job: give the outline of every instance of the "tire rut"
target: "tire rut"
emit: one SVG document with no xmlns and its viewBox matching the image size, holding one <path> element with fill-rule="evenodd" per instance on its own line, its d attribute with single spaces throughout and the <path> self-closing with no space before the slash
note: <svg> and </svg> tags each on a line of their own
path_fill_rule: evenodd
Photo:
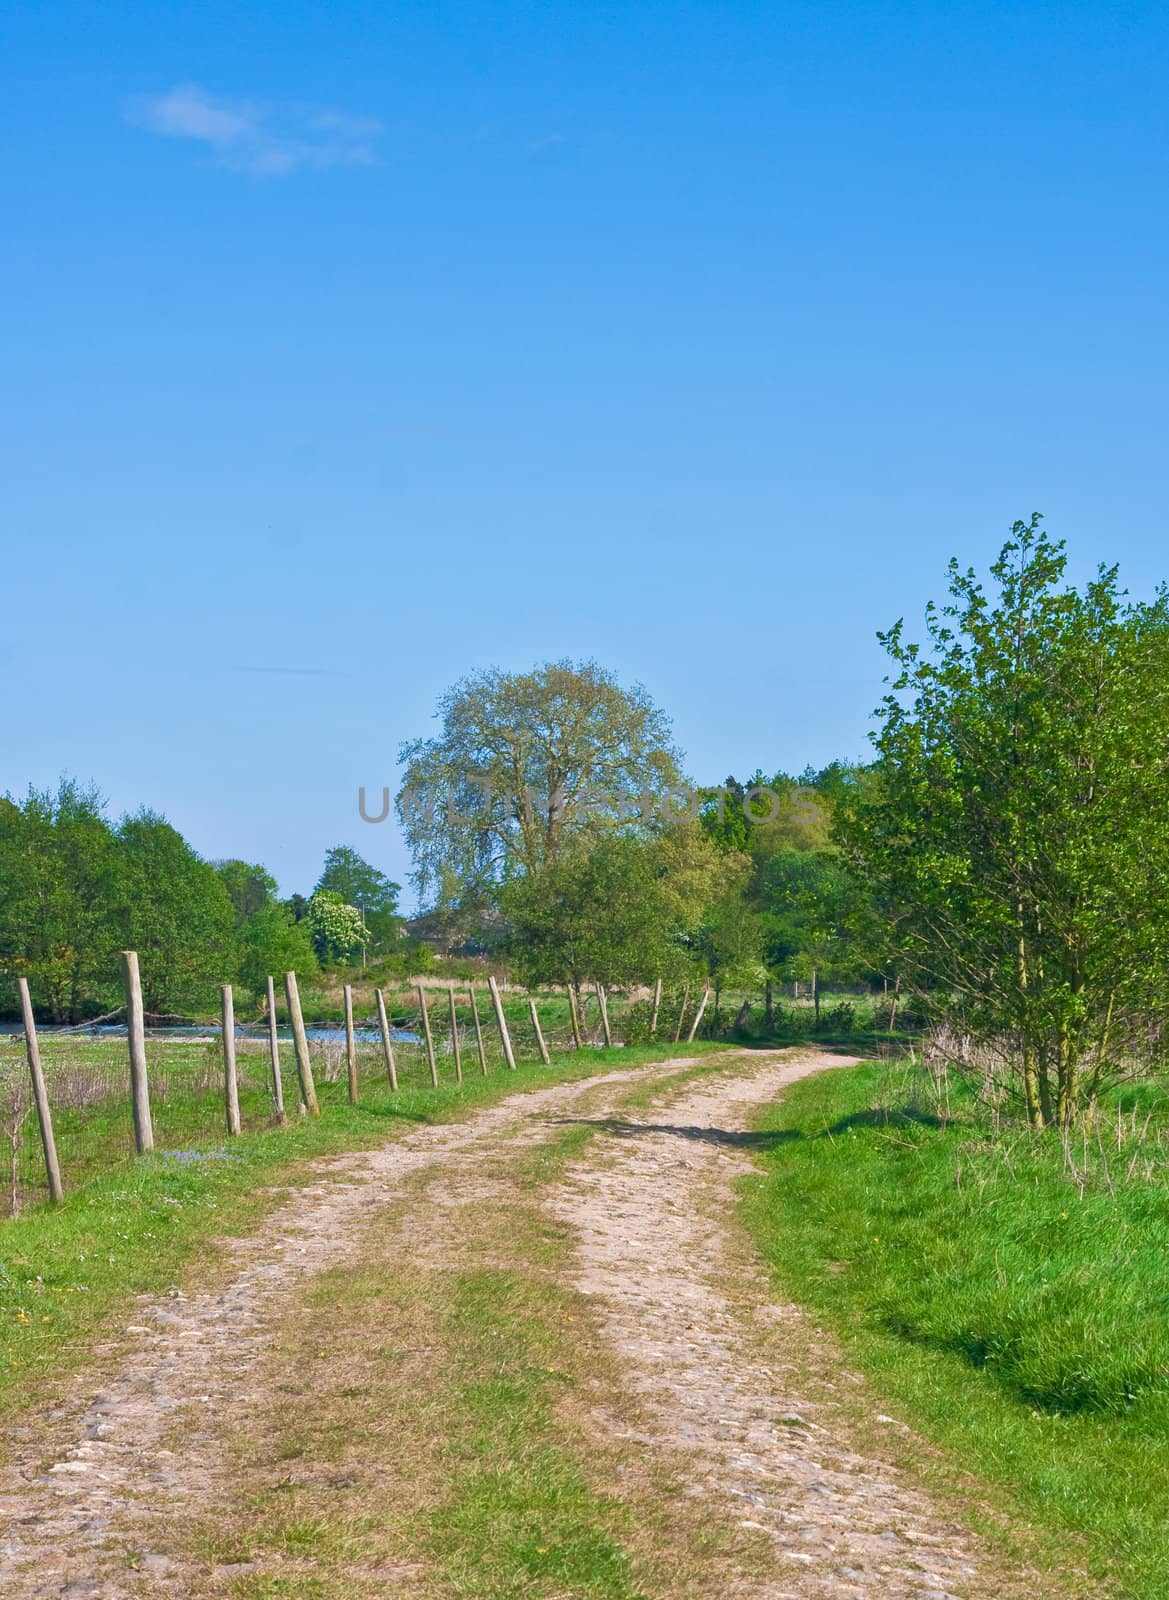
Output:
<svg viewBox="0 0 1169 1600">
<path fill-rule="evenodd" d="M 852 1450 L 835 1426 L 823 1426 L 801 1385 L 801 1372 L 782 1361 L 782 1327 L 804 1317 L 796 1307 L 778 1305 L 761 1268 L 749 1269 L 749 1282 L 731 1262 L 728 1235 L 734 1180 L 749 1169 L 747 1125 L 752 1111 L 802 1076 L 850 1061 L 823 1055 L 795 1062 L 770 1060 L 752 1073 L 705 1078 L 641 1119 L 598 1124 L 611 1137 L 594 1143 L 548 1202 L 556 1218 L 577 1231 L 575 1287 L 596 1300 L 603 1325 L 652 1421 L 642 1445 L 686 1453 L 692 1491 L 738 1511 L 740 1525 L 768 1534 L 791 1576 L 775 1585 L 766 1579 L 740 1592 L 773 1600 L 947 1600 L 996 1592 L 979 1579 L 970 1537 L 896 1469 Z M 774 1366 L 761 1364 L 757 1330 L 778 1328 L 779 1355 Z M 728 1271 L 735 1277 L 733 1303 L 717 1279 Z"/>
</svg>

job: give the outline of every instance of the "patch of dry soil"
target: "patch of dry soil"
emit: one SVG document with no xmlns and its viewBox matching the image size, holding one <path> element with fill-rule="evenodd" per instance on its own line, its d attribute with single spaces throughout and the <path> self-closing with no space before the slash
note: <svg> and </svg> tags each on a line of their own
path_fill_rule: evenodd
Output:
<svg viewBox="0 0 1169 1600">
<path fill-rule="evenodd" d="M 599 1123 L 613 1136 L 594 1143 L 550 1201 L 557 1218 L 577 1231 L 575 1286 L 597 1300 L 605 1328 L 651 1420 L 651 1432 L 641 1443 L 689 1453 L 693 1492 L 739 1508 L 741 1524 L 770 1534 L 791 1572 L 790 1582 L 751 1588 L 751 1595 L 807 1600 L 943 1600 L 994 1593 L 976 1573 L 969 1536 L 950 1524 L 904 1474 L 855 1452 L 801 1390 L 801 1373 L 777 1359 L 774 1366 L 760 1365 L 758 1326 L 804 1319 L 798 1308 L 778 1305 L 760 1269 L 731 1263 L 727 1240 L 734 1179 L 749 1168 L 750 1136 L 743 1134 L 753 1110 L 802 1076 L 847 1061 L 821 1055 L 794 1062 L 768 1059 L 752 1074 L 705 1078 L 641 1120 Z M 723 1285 L 728 1272 L 734 1280 L 733 1303 Z"/>
</svg>

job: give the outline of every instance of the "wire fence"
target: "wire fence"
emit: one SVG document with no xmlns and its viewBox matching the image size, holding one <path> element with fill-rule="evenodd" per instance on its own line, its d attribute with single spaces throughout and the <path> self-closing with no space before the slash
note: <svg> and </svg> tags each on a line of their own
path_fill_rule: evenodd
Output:
<svg viewBox="0 0 1169 1600">
<path fill-rule="evenodd" d="M 370 1094 L 426 1095 L 475 1075 L 503 1071 L 520 1062 L 548 1062 L 578 1049 L 652 1043 L 666 1045 L 728 1034 L 748 1040 L 753 1025 L 776 1037 L 811 1003 L 792 997 L 790 1018 L 769 992 L 763 1006 L 740 994 L 723 1014 L 709 984 L 682 981 L 611 993 L 598 983 L 535 996 L 489 979 L 487 991 L 472 985 L 418 981 L 399 994 L 364 996 L 355 1012 L 351 987 L 342 991 L 353 1019 L 352 1048 L 345 1025 L 301 1024 L 307 1060 L 308 1108 L 296 1037 L 301 1009 L 293 974 L 285 982 L 290 1027 L 278 1026 L 275 1069 L 268 1020 L 239 1022 L 230 1029 L 235 1051 L 228 1052 L 221 1022 L 143 1017 L 136 955 L 126 952 L 127 1006 L 81 1025 L 0 1037 L 0 1218 L 54 1197 L 51 1152 L 44 1149 L 42 1128 L 50 1123 L 60 1184 L 68 1190 L 150 1148 L 177 1160 L 223 1159 L 236 1132 L 254 1132 L 279 1125 L 282 1105 L 290 1118 L 315 1111 L 316 1085 L 323 1085 L 325 1108 Z M 854 1002 L 844 998 L 831 1008 L 816 1007 L 816 1019 L 847 1029 L 856 1023 Z M 144 1067 L 149 1135 L 143 1143 L 134 1085 L 142 1085 L 136 1060 Z M 42 1122 L 35 1088 L 39 1071 L 48 1115 Z M 23 978 L 19 980 L 30 1023 L 33 1003 Z M 145 1029 L 145 1021 L 182 1023 L 181 1027 Z M 224 986 L 228 1017 L 235 1017 L 231 987 Z M 280 1014 L 272 986 L 272 1015 Z M 386 1003 L 385 1031 L 379 1005 Z"/>
<path fill-rule="evenodd" d="M 593 990 L 575 995 L 576 1023 L 568 994 L 540 998 L 524 995 L 430 985 L 389 1003 L 389 1035 L 399 1096 L 429 1094 L 435 1082 L 448 1087 L 472 1075 L 501 1072 L 514 1061 L 531 1062 L 648 1033 L 648 1001 Z M 59 1168 L 67 1191 L 135 1156 L 137 1149 L 131 1102 L 127 1028 L 115 1026 L 124 1009 L 77 1027 L 34 1030 Z M 143 1031 L 154 1149 L 175 1160 L 217 1160 L 229 1154 L 224 1037 L 219 1022 L 190 1023 L 180 1029 Z M 25 1035 L 0 1035 L 0 1215 L 14 1216 L 51 1198 Z M 240 1131 L 256 1132 L 279 1124 L 267 1025 L 246 1023 L 233 1030 Z M 354 1015 L 353 1084 L 358 1100 L 370 1090 L 389 1093 L 389 1072 L 379 1016 Z M 308 1024 L 305 1037 L 313 1084 L 329 1087 L 350 1082 L 349 1045 L 345 1026 Z M 289 1119 L 303 1113 L 295 1042 L 290 1028 L 280 1024 L 277 1046 L 282 1095 Z M 659 1022 L 663 1043 L 673 1038 L 675 1019 L 658 997 Z M 325 1093 L 326 1108 L 340 1096 Z"/>
</svg>

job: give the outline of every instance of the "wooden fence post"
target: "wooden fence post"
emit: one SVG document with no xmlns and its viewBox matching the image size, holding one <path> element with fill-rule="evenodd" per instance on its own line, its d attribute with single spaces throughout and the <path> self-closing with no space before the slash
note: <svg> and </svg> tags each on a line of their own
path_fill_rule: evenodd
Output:
<svg viewBox="0 0 1169 1600">
<path fill-rule="evenodd" d="M 309 1115 L 320 1116 L 320 1110 L 316 1095 L 310 1056 L 301 1007 L 296 972 L 286 972 L 284 976 L 285 989 L 292 1028 L 300 1088 L 302 1106 Z"/>
<path fill-rule="evenodd" d="M 688 980 L 684 986 L 682 1002 L 677 1024 L 673 1038 L 674 1043 L 679 1042 L 689 999 L 689 995 L 690 985 Z"/>
<path fill-rule="evenodd" d="M 603 984 L 596 983 L 596 992 L 600 1010 L 602 1027 L 606 1048 L 612 1048 L 612 1036 L 607 1007 L 607 999 Z"/>
<path fill-rule="evenodd" d="M 127 998 L 127 1019 L 133 1116 L 136 1148 L 140 1155 L 154 1148 L 145 1048 L 143 1003 L 137 952 L 125 950 L 122 954 L 124 979 Z"/>
<path fill-rule="evenodd" d="M 348 1099 L 350 1104 L 357 1104 L 359 1097 L 357 1062 L 353 1015 L 352 988 L 347 983 L 343 989 L 347 1061 Z"/>
<path fill-rule="evenodd" d="M 706 985 L 702 1000 L 698 1007 L 687 1036 L 687 1042 L 693 1042 L 700 1024 L 711 994 L 710 986 Z"/>
<path fill-rule="evenodd" d="M 656 1039 L 662 993 L 662 980 L 659 975 L 655 984 L 651 1018 L 649 1030 L 649 1039 Z"/>
<path fill-rule="evenodd" d="M 570 1016 L 574 1045 L 577 1050 L 583 1048 L 583 1043 L 576 985 L 574 981 L 570 979 L 567 985 L 570 1010 Z"/>
<path fill-rule="evenodd" d="M 529 995 L 529 1004 L 531 1017 L 535 1032 L 538 1047 L 541 1059 L 545 1066 L 550 1066 L 550 1057 L 540 1024 L 535 999 Z"/>
<path fill-rule="evenodd" d="M 502 1040 L 505 1057 L 509 1070 L 516 1071 L 516 1064 L 512 1044 L 504 1011 L 501 995 L 494 974 L 489 974 L 488 981 L 494 1009 Z"/>
<path fill-rule="evenodd" d="M 477 1044 L 478 1054 L 482 1072 L 485 1077 L 488 1073 L 488 1066 L 484 1040 L 478 1012 L 473 983 L 470 983 L 468 993 L 473 1018 Z"/>
<path fill-rule="evenodd" d="M 449 998 L 451 1037 L 457 1083 L 461 1085 L 463 1081 L 461 1061 L 461 1048 L 458 1029 L 454 984 L 448 990 Z"/>
<path fill-rule="evenodd" d="M 50 1107 L 40 1057 L 35 1022 L 27 980 L 22 976 L 17 979 L 26 1044 L 26 1050 L 40 1130 L 51 1201 L 57 1205 L 63 1201 L 63 1190 L 53 1132 Z"/>
<path fill-rule="evenodd" d="M 426 1044 L 431 1082 L 434 1087 L 438 1087 L 438 1079 L 435 1052 L 424 988 L 420 982 L 417 989 Z"/>
<path fill-rule="evenodd" d="M 239 1136 L 241 1127 L 238 1092 L 238 1077 L 235 1044 L 235 1028 L 233 994 L 231 984 L 221 985 L 221 1012 L 226 1124 L 228 1136 Z"/>
<path fill-rule="evenodd" d="M 391 1032 L 386 1010 L 383 992 L 379 987 L 375 992 L 382 1040 L 391 1090 L 397 1092 L 398 1084 Z"/>
<path fill-rule="evenodd" d="M 275 1106 L 278 1123 L 284 1124 L 287 1120 L 284 1104 L 280 1062 L 274 983 L 270 974 L 267 979 L 267 993 L 269 1048 Z"/>
</svg>

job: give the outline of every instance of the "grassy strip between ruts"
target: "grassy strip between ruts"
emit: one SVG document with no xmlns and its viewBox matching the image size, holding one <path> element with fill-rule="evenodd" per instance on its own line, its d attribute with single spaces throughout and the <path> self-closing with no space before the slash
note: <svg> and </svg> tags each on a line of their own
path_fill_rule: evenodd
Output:
<svg viewBox="0 0 1169 1600">
<path fill-rule="evenodd" d="M 955 1101 L 948 1119 L 927 1108 L 924 1082 L 900 1068 L 870 1066 L 821 1075 L 794 1085 L 759 1121 L 764 1175 L 749 1182 L 743 1215 L 786 1297 L 810 1308 L 836 1332 L 851 1366 L 873 1379 L 884 1404 L 940 1450 L 931 1469 L 940 1483 L 956 1474 L 987 1486 L 989 1504 L 1033 1526 L 1069 1574 L 1088 1570 L 1134 1600 L 1162 1600 L 1169 1582 L 1169 1533 L 1163 1513 L 1169 1494 L 1169 1188 L 1163 1176 L 1137 1182 L 1089 1180 L 1082 1194 L 1057 1140 L 1021 1134 L 1004 1143 L 987 1138 L 968 1105 Z"/>
<path fill-rule="evenodd" d="M 247 1133 L 232 1141 L 202 1138 L 178 1150 L 127 1161 L 69 1193 L 60 1208 L 39 1208 L 0 1226 L 0 1420 L 45 1394 L 83 1364 L 92 1345 L 111 1328 L 136 1295 L 163 1290 L 197 1260 L 204 1266 L 216 1256 L 215 1238 L 243 1234 L 282 1198 L 272 1187 L 305 1181 L 309 1162 L 318 1157 L 374 1147 L 420 1123 L 444 1121 L 515 1092 L 638 1064 L 718 1050 L 719 1046 L 697 1044 L 593 1051 L 553 1059 L 552 1069 L 522 1062 L 517 1071 L 467 1076 L 464 1084 L 391 1092 L 384 1082 L 363 1083 L 361 1105 L 349 1106 L 344 1083 L 319 1086 L 323 1116 Z"/>
</svg>

